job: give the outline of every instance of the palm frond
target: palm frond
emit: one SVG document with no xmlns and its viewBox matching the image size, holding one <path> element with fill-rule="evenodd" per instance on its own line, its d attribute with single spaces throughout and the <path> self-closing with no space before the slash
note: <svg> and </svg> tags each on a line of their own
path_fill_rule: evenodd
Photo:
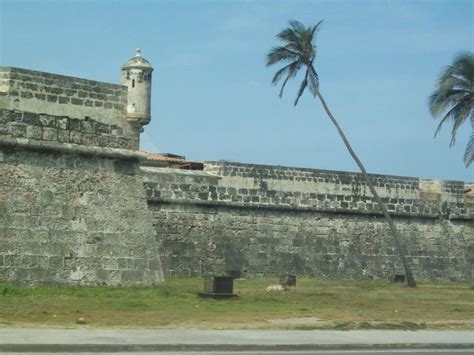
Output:
<svg viewBox="0 0 474 355">
<path fill-rule="evenodd" d="M 279 97 L 281 98 L 283 94 L 284 89 L 289 79 L 294 78 L 296 75 L 300 67 L 300 63 L 296 61 L 296 62 L 291 63 L 287 70 L 287 76 L 283 83 L 281 88 L 280 90 Z"/>
<path fill-rule="evenodd" d="M 472 132 L 464 153 L 464 163 L 466 167 L 469 167 L 470 165 L 474 160 L 474 115 L 471 115 L 471 120 Z"/>
<path fill-rule="evenodd" d="M 291 20 L 290 19 L 289 23 L 291 27 L 294 31 L 298 33 L 303 33 L 305 30 L 306 32 L 306 27 L 300 22 L 297 20 L 293 20 L 295 19 Z"/>
<path fill-rule="evenodd" d="M 314 37 L 317 33 L 319 31 L 319 27 L 323 21 L 324 20 L 320 20 L 316 25 L 312 27 L 310 34 L 310 38 L 308 39 L 312 42 L 314 38 Z"/>
<path fill-rule="evenodd" d="M 452 72 L 447 75 L 444 75 L 439 78 L 438 85 L 438 89 L 439 91 L 452 89 L 454 88 L 459 89 L 470 90 L 472 86 L 472 81 L 465 77 L 462 77 L 457 74 L 453 72 Z"/>
<path fill-rule="evenodd" d="M 460 102 L 464 100 L 464 98 L 468 96 L 469 93 L 464 90 L 450 89 L 440 90 L 433 92 L 429 99 L 429 105 L 431 114 L 436 118 L 440 116 L 447 108 Z"/>
<path fill-rule="evenodd" d="M 288 71 L 291 67 L 296 66 L 296 62 L 293 62 L 289 64 L 278 70 L 274 75 L 272 79 L 272 85 L 276 85 L 281 79 L 284 74 L 288 72 Z"/>
<path fill-rule="evenodd" d="M 439 123 L 436 129 L 434 136 L 435 137 L 438 135 L 441 129 L 445 122 L 451 119 L 453 122 L 453 129 L 452 127 L 450 146 L 455 145 L 455 136 L 457 132 L 458 127 L 462 125 L 462 123 L 466 120 L 467 116 L 468 118 L 469 110 L 467 106 L 460 103 L 452 107 L 444 116 Z"/>
<path fill-rule="evenodd" d="M 460 76 L 472 79 L 474 74 L 474 54 L 471 52 L 462 52 L 458 54 L 454 60 L 453 65 L 456 69 L 457 67 L 457 72 Z"/>
<path fill-rule="evenodd" d="M 294 50 L 299 51 L 303 50 L 302 49 L 298 35 L 296 34 L 294 30 L 290 28 L 287 28 L 278 33 L 276 37 L 287 45 L 291 46 Z"/>
<path fill-rule="evenodd" d="M 437 83 L 436 90 L 429 96 L 428 101 L 429 109 L 434 118 L 441 118 L 435 132 L 435 138 L 447 121 L 452 121 L 453 125 L 451 131 L 450 147 L 455 144 L 457 131 L 466 120 L 469 117 L 474 115 L 474 55 L 470 52 L 462 52 L 454 60 L 452 64 L 447 66 L 443 71 L 440 76 Z M 472 145 L 472 136 L 463 159 L 467 165 L 471 163 Z"/>
<path fill-rule="evenodd" d="M 284 89 L 286 85 L 290 78 L 289 74 L 285 79 L 282 85 L 279 93 L 279 94 L 280 99 L 283 95 Z"/>
<path fill-rule="evenodd" d="M 458 104 L 460 105 L 455 106 L 456 108 L 455 112 L 452 118 L 454 122 L 451 134 L 450 146 L 453 146 L 455 143 L 456 136 L 458 128 L 465 122 L 468 117 L 470 113 L 470 109 L 469 106 L 463 103 Z"/>
<path fill-rule="evenodd" d="M 282 46 L 277 46 L 275 47 L 274 47 L 268 52 L 267 57 L 266 66 L 270 66 L 279 62 L 284 61 L 293 61 L 299 59 L 299 54 L 292 50 Z"/>
<path fill-rule="evenodd" d="M 307 87 L 308 81 L 308 70 L 306 70 L 305 76 L 303 81 L 302 81 L 298 90 L 296 98 L 294 104 L 294 106 L 296 106 L 306 87 Z"/>
</svg>

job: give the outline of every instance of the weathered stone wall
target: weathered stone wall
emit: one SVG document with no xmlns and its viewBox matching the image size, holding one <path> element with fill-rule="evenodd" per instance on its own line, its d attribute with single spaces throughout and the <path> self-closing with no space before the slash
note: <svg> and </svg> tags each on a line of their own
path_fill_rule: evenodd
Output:
<svg viewBox="0 0 474 355">
<path fill-rule="evenodd" d="M 162 276 L 157 243 L 145 201 L 141 177 L 138 170 L 138 161 L 124 161 L 106 158 L 55 153 L 39 153 L 23 150 L 2 149 L 0 158 L 0 281 L 11 281 L 23 284 L 104 284 L 115 285 L 146 284 L 162 281 Z"/>
<path fill-rule="evenodd" d="M 0 67 L 0 108 L 9 113 L 0 127 L 0 135 L 23 137 L 68 143 L 128 148 L 137 150 L 139 146 L 139 128 L 127 123 L 125 111 L 127 99 L 127 90 L 125 86 L 17 68 L 9 67 Z"/>
<path fill-rule="evenodd" d="M 67 116 L 99 116 L 102 121 L 112 121 L 123 120 L 123 114 L 127 101 L 127 88 L 121 85 L 113 84 L 78 78 L 12 67 L 0 67 L 0 96 L 7 96 L 12 98 L 8 108 L 13 109 Z"/>
<path fill-rule="evenodd" d="M 137 143 L 135 138 L 124 135 L 124 128 L 116 124 L 109 124 L 98 121 L 89 117 L 82 119 L 29 112 L 25 112 L 12 110 L 4 110 L 0 109 L 0 135 L 4 138 L 25 138 L 47 142 L 70 143 L 78 145 L 130 149 L 135 149 Z"/>
<path fill-rule="evenodd" d="M 0 68 L 0 281 L 9 281 L 27 285 L 148 284 L 163 280 L 160 258 L 168 275 L 197 275 L 218 272 L 234 271 L 251 276 L 275 276 L 286 273 L 357 278 L 387 278 L 403 273 L 388 227 L 360 174 L 222 162 L 207 162 L 204 171 L 185 171 L 166 168 L 138 167 L 145 154 L 138 151 L 140 127 L 126 120 L 127 88 L 123 86 L 15 68 Z M 474 185 L 460 182 L 377 175 L 372 175 L 373 181 L 406 240 L 410 260 L 418 280 L 472 280 L 474 245 Z"/>
<path fill-rule="evenodd" d="M 245 275 L 274 276 L 290 272 L 298 274 L 358 278 L 389 278 L 403 272 L 389 229 L 360 174 L 352 173 L 241 164 L 222 162 L 207 162 L 204 173 L 155 168 L 142 168 L 146 173 L 145 187 L 149 205 L 154 215 L 158 238 L 163 243 L 160 250 L 165 273 L 169 275 L 196 275 L 214 272 L 238 271 Z M 400 231 L 405 238 L 416 277 L 421 280 L 472 280 L 474 237 L 474 192 L 464 193 L 471 185 L 459 182 L 377 175 L 372 175 L 378 191 L 388 206 Z"/>
<path fill-rule="evenodd" d="M 26 285 L 50 284 L 65 285 L 104 284 L 115 285 L 150 284 L 163 280 L 157 241 L 143 187 L 143 177 L 139 168 L 139 160 L 145 157 L 138 150 L 138 129 L 126 122 L 124 109 L 127 89 L 123 86 L 14 68 L 0 68 L 0 281 L 8 281 Z"/>
</svg>

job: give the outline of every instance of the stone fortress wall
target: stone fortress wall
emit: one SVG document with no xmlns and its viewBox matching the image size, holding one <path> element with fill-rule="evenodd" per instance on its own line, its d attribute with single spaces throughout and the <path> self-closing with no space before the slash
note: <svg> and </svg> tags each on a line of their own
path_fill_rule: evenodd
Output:
<svg viewBox="0 0 474 355">
<path fill-rule="evenodd" d="M 26 138 L 51 142 L 70 143 L 87 146 L 94 146 L 133 149 L 138 150 L 139 132 L 134 128 L 127 124 L 124 113 L 127 97 L 127 88 L 123 86 L 23 69 L 6 67 L 0 69 L 0 95 L 1 108 L 6 120 L 2 136 L 18 138 Z"/>
<path fill-rule="evenodd" d="M 151 66 L 137 50 L 137 55 L 122 67 L 124 86 L 10 67 L 0 69 L 0 280 L 26 285 L 70 285 L 99 284 L 118 285 L 151 284 L 162 281 L 164 276 L 185 276 L 227 272 L 251 276 L 276 276 L 287 273 L 312 276 L 386 279 L 403 273 L 388 227 L 359 173 L 352 173 L 221 162 L 206 162 L 202 171 L 153 167 L 153 161 L 143 165 L 146 154 L 138 150 L 141 127 L 150 120 L 149 105 Z M 377 187 L 407 242 L 409 257 L 418 280 L 472 280 L 474 245 L 474 185 L 460 182 L 377 175 L 372 175 Z"/>
<path fill-rule="evenodd" d="M 138 164 L 144 155 L 137 150 L 139 143 L 139 128 L 126 120 L 127 87 L 118 85 L 15 68 L 0 68 L 0 281 L 10 281 L 25 285 L 50 284 L 63 285 L 104 284 L 116 285 L 149 284 L 163 280 L 158 248 L 143 190 L 143 178 Z"/>
<path fill-rule="evenodd" d="M 186 171 L 146 167 L 145 187 L 149 206 L 153 213 L 158 238 L 161 242 L 161 258 L 166 276 L 184 276 L 230 272 L 234 274 L 254 276 L 277 276 L 288 273 L 330 277 L 389 279 L 404 272 L 387 223 L 381 214 L 360 173 L 355 173 L 221 162 L 206 162 L 204 172 Z M 385 202 L 406 242 L 410 260 L 417 280 L 472 280 L 474 241 L 474 185 L 453 181 L 426 180 L 417 178 L 377 175 L 371 175 L 377 190 Z"/>
</svg>

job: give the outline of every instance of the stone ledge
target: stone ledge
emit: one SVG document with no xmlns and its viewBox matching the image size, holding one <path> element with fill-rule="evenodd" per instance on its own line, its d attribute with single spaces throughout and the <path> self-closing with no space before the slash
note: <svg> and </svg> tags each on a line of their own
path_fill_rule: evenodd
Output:
<svg viewBox="0 0 474 355">
<path fill-rule="evenodd" d="M 383 218 L 383 214 L 380 212 L 371 211 L 353 210 L 337 208 L 328 208 L 285 205 L 258 204 L 254 204 L 226 201 L 214 201 L 198 200 L 172 199 L 168 198 L 148 197 L 147 200 L 149 203 L 176 204 L 201 206 L 212 207 L 221 207 L 241 209 L 254 209 L 278 211 L 284 211 L 329 213 L 351 215 L 377 216 Z M 397 212 L 395 213 L 390 213 L 391 217 L 396 218 L 431 219 L 429 220 L 440 219 L 444 219 L 438 214 L 415 214 L 409 213 Z M 472 221 L 473 219 L 467 216 L 457 216 L 448 219 L 450 220 L 467 221 Z"/>
<path fill-rule="evenodd" d="M 0 147 L 12 148 L 28 150 L 48 152 L 56 152 L 68 154 L 94 156 L 108 158 L 132 160 L 142 160 L 146 159 L 146 154 L 138 151 L 134 151 L 127 149 L 100 147 L 90 146 L 86 146 L 70 143 L 61 143 L 23 138 L 0 137 Z"/>
<path fill-rule="evenodd" d="M 276 174 L 280 173 L 281 174 L 287 173 L 291 174 L 296 173 L 302 173 L 311 174 L 317 176 L 321 175 L 328 176 L 332 175 L 357 178 L 364 182 L 365 180 L 360 172 L 347 171 L 329 170 L 312 168 L 294 167 L 290 166 L 272 165 L 245 163 L 220 160 L 222 161 L 205 161 L 205 172 L 206 168 L 211 173 L 226 176 L 233 172 L 239 176 L 243 173 L 238 173 L 238 169 L 247 169 L 254 175 L 260 175 L 262 171 L 267 169 Z M 418 183 L 420 177 L 415 177 L 391 175 L 368 173 L 368 174 L 372 179 L 393 180 L 399 180 L 400 182 L 411 183 Z M 214 171 L 218 169 L 218 173 Z"/>
<path fill-rule="evenodd" d="M 185 176 L 191 176 L 202 177 L 211 179 L 222 180 L 224 177 L 208 173 L 201 170 L 189 170 L 181 169 L 166 167 L 159 167 L 142 165 L 141 168 L 145 173 L 155 175 L 160 175 L 167 174 L 165 175 L 173 174 Z"/>
</svg>

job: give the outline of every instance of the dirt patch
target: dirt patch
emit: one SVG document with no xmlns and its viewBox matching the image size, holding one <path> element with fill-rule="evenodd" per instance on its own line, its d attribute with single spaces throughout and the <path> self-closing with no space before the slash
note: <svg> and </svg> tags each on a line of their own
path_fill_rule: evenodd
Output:
<svg viewBox="0 0 474 355">
<path fill-rule="evenodd" d="M 315 317 L 300 317 L 302 318 L 297 318 L 277 319 L 267 320 L 267 322 L 276 325 L 294 326 L 297 325 L 315 325 L 322 321 L 320 320 L 322 319 Z"/>
</svg>

